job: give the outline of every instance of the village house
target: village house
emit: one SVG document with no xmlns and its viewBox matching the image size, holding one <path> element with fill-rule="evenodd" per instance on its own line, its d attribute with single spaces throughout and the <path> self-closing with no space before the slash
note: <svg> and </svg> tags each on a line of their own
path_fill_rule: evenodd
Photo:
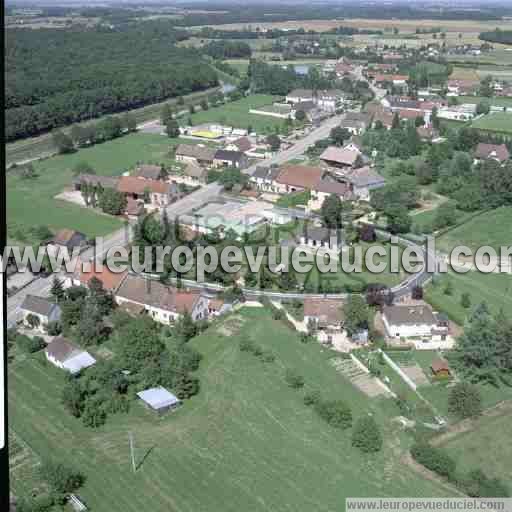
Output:
<svg viewBox="0 0 512 512">
<path fill-rule="evenodd" d="M 307 101 L 314 102 L 314 97 L 313 90 L 309 89 L 295 89 L 287 94 L 285 101 L 288 103 L 297 104 L 295 103 L 309 102 Z"/>
<path fill-rule="evenodd" d="M 324 170 L 318 167 L 299 165 L 286 165 L 281 167 L 278 175 L 275 181 L 277 192 L 283 194 L 292 192 L 297 192 L 314 189 L 318 184 L 324 174 Z"/>
<path fill-rule="evenodd" d="M 371 121 L 371 117 L 369 114 L 363 113 L 348 112 L 345 117 L 340 123 L 339 127 L 347 129 L 352 135 L 362 135 L 370 125 Z"/>
<path fill-rule="evenodd" d="M 137 275 L 128 274 L 119 287 L 115 294 L 116 303 L 120 305 L 126 302 L 130 302 L 139 306 L 143 306 L 148 315 L 158 322 L 164 324 L 169 324 L 175 321 L 186 312 L 190 314 L 193 320 L 207 319 L 208 299 L 197 291 L 183 290 L 164 285 L 158 281 L 151 280 Z"/>
<path fill-rule="evenodd" d="M 232 309 L 233 305 L 229 303 L 226 303 L 223 299 L 217 298 L 211 298 L 208 303 L 208 316 L 211 318 L 218 317 L 226 313 Z"/>
<path fill-rule="evenodd" d="M 180 162 L 192 162 L 205 167 L 213 166 L 215 155 L 217 150 L 214 148 L 207 147 L 203 145 L 195 145 L 179 144 L 175 152 L 175 159 Z"/>
<path fill-rule="evenodd" d="M 26 317 L 36 317 L 39 321 L 38 325 L 33 327 L 44 333 L 47 325 L 51 322 L 56 322 L 60 320 L 62 311 L 59 305 L 45 298 L 28 294 L 25 298 L 20 307 L 23 317 L 23 321 L 25 325 L 30 325 Z"/>
<path fill-rule="evenodd" d="M 234 167 L 240 169 L 245 169 L 248 165 L 248 159 L 246 155 L 240 151 L 232 151 L 224 149 L 220 149 L 215 152 L 213 164 L 217 167 Z"/>
<path fill-rule="evenodd" d="M 159 180 L 147 179 L 143 179 L 131 176 L 122 176 L 119 181 L 117 186 L 117 190 L 122 193 L 128 198 L 142 201 L 146 204 L 150 204 L 154 207 L 164 207 L 169 205 L 177 195 L 177 189 L 176 184 L 166 182 Z"/>
<path fill-rule="evenodd" d="M 476 113 L 476 109 L 477 105 L 468 103 L 466 104 L 456 105 L 443 107 L 438 109 L 437 117 L 443 119 L 453 120 L 460 121 L 470 121 L 475 117 Z"/>
<path fill-rule="evenodd" d="M 340 168 L 351 168 L 358 165 L 356 164 L 361 161 L 361 154 L 359 151 L 333 146 L 328 146 L 320 156 L 320 160 L 329 166 Z"/>
<path fill-rule="evenodd" d="M 44 351 L 46 359 L 57 367 L 67 371 L 72 374 L 75 374 L 95 364 L 96 360 L 89 353 L 74 345 L 70 341 L 63 337 L 58 337 L 48 344 Z"/>
<path fill-rule="evenodd" d="M 336 230 L 332 230 L 324 227 L 306 226 L 306 227 L 300 237 L 300 245 L 308 246 L 314 249 L 321 249 L 319 248 L 327 249 L 331 251 L 339 252 L 344 244 L 344 241 L 340 232 Z"/>
<path fill-rule="evenodd" d="M 102 176 L 91 174 L 80 174 L 73 179 L 73 186 L 76 191 L 80 191 L 84 184 L 101 189 L 111 188 L 115 189 L 119 180 L 119 177 L 114 177 Z"/>
<path fill-rule="evenodd" d="M 504 144 L 491 144 L 479 143 L 476 148 L 474 156 L 475 158 L 475 162 L 490 159 L 494 160 L 502 164 L 510 158 L 510 154 L 506 145 Z"/>
<path fill-rule="evenodd" d="M 359 200 L 366 201 L 370 200 L 372 191 L 382 187 L 386 184 L 386 179 L 368 166 L 365 166 L 360 168 L 341 171 L 336 175 L 341 179 L 350 185 L 350 192 Z"/>
<path fill-rule="evenodd" d="M 391 338 L 424 338 L 434 341 L 445 341 L 449 333 L 448 321 L 444 315 L 435 315 L 430 306 L 426 304 L 421 305 L 400 305 L 384 306 L 382 314 L 382 318 L 386 331 L 387 336 Z"/>
<path fill-rule="evenodd" d="M 134 176 L 139 178 L 153 180 L 157 180 L 162 179 L 162 166 L 158 165 L 141 164 L 136 167 L 133 174 Z"/>
<path fill-rule="evenodd" d="M 250 182 L 254 184 L 258 190 L 263 192 L 278 193 L 278 187 L 275 183 L 275 180 L 279 174 L 280 170 L 278 166 L 257 166 L 255 171 L 250 178 Z"/>
<path fill-rule="evenodd" d="M 238 151 L 245 154 L 250 151 L 254 146 L 251 140 L 247 137 L 241 137 L 228 143 L 225 148 L 225 149 L 233 151 Z"/>
<path fill-rule="evenodd" d="M 143 201 L 132 199 L 134 198 L 128 196 L 124 213 L 127 218 L 131 220 L 136 220 L 145 213 L 145 210 Z"/>
<path fill-rule="evenodd" d="M 343 310 L 343 304 L 340 300 L 332 299 L 322 299 L 304 298 L 304 322 L 308 329 L 316 331 L 318 339 L 322 342 L 327 343 L 332 343 L 333 337 L 340 334 L 343 330 L 344 322 L 345 318 Z"/>
<path fill-rule="evenodd" d="M 74 286 L 82 286 L 88 289 L 90 281 L 94 278 L 100 281 L 104 289 L 105 290 L 114 294 L 128 273 L 126 271 L 120 272 L 114 272 L 109 269 L 107 265 L 102 265 L 101 269 L 99 268 L 95 268 L 95 262 L 83 262 L 79 260 L 76 265 L 75 272 L 65 279 L 64 283 L 65 287 Z"/>
<path fill-rule="evenodd" d="M 316 100 L 316 104 L 318 108 L 326 112 L 335 113 L 340 106 L 344 99 L 344 94 L 341 90 L 335 89 L 328 89 L 326 90 L 317 90 L 315 96 Z"/>
<path fill-rule="evenodd" d="M 374 78 L 374 84 L 381 86 L 387 83 L 391 83 L 394 86 L 401 87 L 405 87 L 407 84 L 407 80 L 409 79 L 408 75 L 386 74 L 376 74 Z"/>
<path fill-rule="evenodd" d="M 323 203 L 329 196 L 334 194 L 343 201 L 352 198 L 350 187 L 347 183 L 343 183 L 327 178 L 323 178 L 311 191 L 311 197 L 307 205 L 309 210 L 318 210 L 322 207 Z"/>
<path fill-rule="evenodd" d="M 344 60 L 340 60 L 342 61 L 337 62 L 334 69 L 336 74 L 338 78 L 342 78 L 346 75 L 350 75 L 354 72 L 354 68 L 351 64 Z"/>
<path fill-rule="evenodd" d="M 372 124 L 374 128 L 378 125 L 379 121 L 382 125 L 382 126 L 388 130 L 392 128 L 393 120 L 395 115 L 389 112 L 381 111 L 374 114 Z"/>
<path fill-rule="evenodd" d="M 208 171 L 199 165 L 192 162 L 188 162 L 183 171 L 183 181 L 187 184 L 195 186 L 206 184 L 208 175 Z"/>
<path fill-rule="evenodd" d="M 87 244 L 87 238 L 85 234 L 71 229 L 61 229 L 55 233 L 54 237 L 46 242 L 47 249 L 49 254 L 57 254 L 62 249 L 67 249 L 69 254 L 72 254 L 73 250 L 84 248 Z"/>
</svg>

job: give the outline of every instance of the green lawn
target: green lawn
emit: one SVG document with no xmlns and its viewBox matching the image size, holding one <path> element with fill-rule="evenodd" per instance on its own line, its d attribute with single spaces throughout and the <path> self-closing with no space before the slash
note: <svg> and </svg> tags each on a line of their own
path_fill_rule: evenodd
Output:
<svg viewBox="0 0 512 512">
<path fill-rule="evenodd" d="M 368 398 L 357 390 L 328 363 L 330 353 L 315 343 L 301 344 L 297 335 L 262 309 L 246 309 L 190 341 L 203 355 L 200 372 L 201 392 L 174 413 L 158 419 L 136 403 L 128 415 L 109 416 L 107 425 L 95 431 L 89 430 L 65 411 L 59 401 L 65 376 L 34 357 L 10 368 L 9 410 L 11 426 L 43 458 L 49 455 L 74 464 L 87 476 L 87 482 L 79 492 L 92 511 L 107 512 L 150 510 L 154 512 L 188 511 L 192 512 L 325 511 L 343 510 L 345 496 L 443 496 L 446 491 L 416 475 L 401 463 L 400 456 L 410 442 L 385 415 L 389 400 Z M 364 456 L 350 445 L 350 431 L 340 431 L 330 427 L 303 403 L 304 392 L 290 389 L 283 380 L 285 368 L 294 368 L 305 377 L 306 389 L 320 389 L 326 398 L 341 398 L 351 405 L 355 418 L 371 411 L 383 428 L 385 440 L 384 451 L 374 456 Z M 264 363 L 251 354 L 239 352 L 240 336 L 248 336 L 277 357 L 273 363 Z M 137 462 L 144 460 L 139 470 L 132 474 L 128 436 L 133 431 Z"/>
<path fill-rule="evenodd" d="M 480 129 L 488 131 L 493 131 L 503 133 L 512 134 L 512 113 L 507 113 L 501 112 L 499 113 L 489 114 L 473 122 L 471 126 L 474 128 Z"/>
<path fill-rule="evenodd" d="M 512 275 L 495 273 L 489 274 L 484 274 L 477 271 L 471 271 L 465 274 L 457 274 L 453 272 L 437 277 L 434 285 L 430 284 L 426 287 L 426 300 L 432 304 L 436 310 L 446 312 L 451 319 L 460 325 L 464 324 L 465 318 L 472 311 L 461 306 L 461 295 L 468 292 L 473 306 L 485 301 L 492 312 L 497 313 L 501 310 L 508 311 L 512 308 Z M 451 295 L 445 295 L 445 284 L 447 280 L 451 281 L 453 290 Z"/>
<path fill-rule="evenodd" d="M 469 103 L 470 104 L 477 104 L 481 102 L 488 102 L 491 106 L 508 107 L 512 107 L 512 98 L 508 97 L 495 97 L 489 98 L 478 96 L 459 96 L 458 99 L 459 104 Z"/>
<path fill-rule="evenodd" d="M 92 165 L 98 175 L 119 175 L 135 166 L 137 162 L 146 162 L 163 163 L 171 161 L 168 155 L 170 147 L 178 143 L 178 139 L 172 140 L 162 136 L 138 133 L 125 136 L 115 140 L 80 150 L 73 154 L 56 156 L 33 163 L 39 177 L 29 180 L 20 178 L 15 169 L 7 173 L 7 217 L 9 238 L 19 243 L 29 244 L 37 242 L 29 232 L 30 228 L 36 225 L 45 225 L 53 229 L 70 228 L 85 232 L 89 237 L 105 235 L 122 226 L 121 220 L 97 213 L 66 201 L 56 200 L 55 195 L 59 194 L 65 187 L 70 186 L 73 178 L 72 169 L 78 162 L 84 161 Z"/>
<path fill-rule="evenodd" d="M 489 477 L 497 477 L 510 486 L 512 479 L 512 444 L 510 440 L 510 423 L 512 418 L 510 414 L 493 417 L 483 417 L 478 420 L 474 430 L 462 433 L 442 444 L 443 449 L 455 459 L 459 468 L 482 469 Z"/>
<path fill-rule="evenodd" d="M 475 217 L 439 237 L 436 241 L 437 248 L 444 251 L 449 251 L 459 245 L 465 245 L 476 251 L 479 247 L 487 245 L 491 246 L 497 250 L 502 246 L 508 246 L 512 245 L 511 225 L 512 223 L 512 207 L 502 207 L 489 211 Z M 412 218 L 416 223 L 418 215 Z"/>
<path fill-rule="evenodd" d="M 271 104 L 278 99 L 278 97 L 269 95 L 259 94 L 254 94 L 242 99 L 232 102 L 227 103 L 221 106 L 198 112 L 190 116 L 183 116 L 180 121 L 185 125 L 190 117 L 194 126 L 205 123 L 213 123 L 224 124 L 238 128 L 246 129 L 250 125 L 255 132 L 266 133 L 272 132 L 275 127 L 284 127 L 284 120 L 271 117 L 253 114 L 249 114 L 249 109 Z"/>
</svg>

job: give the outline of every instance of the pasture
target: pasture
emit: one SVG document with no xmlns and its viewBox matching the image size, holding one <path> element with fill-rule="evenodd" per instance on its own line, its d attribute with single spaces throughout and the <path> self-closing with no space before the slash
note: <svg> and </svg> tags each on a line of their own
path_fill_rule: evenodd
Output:
<svg viewBox="0 0 512 512">
<path fill-rule="evenodd" d="M 204 355 L 199 372 L 201 392 L 174 413 L 158 418 L 135 402 L 128 414 L 109 417 L 107 424 L 97 430 L 88 430 L 62 408 L 60 396 L 65 376 L 36 357 L 10 367 L 10 421 L 15 432 L 29 443 L 43 459 L 50 455 L 77 466 L 88 477 L 85 485 L 79 492 L 92 511 L 107 512 L 150 510 L 156 512 L 192 511 L 198 512 L 319 511 L 343 510 L 346 496 L 443 496 L 449 492 L 439 485 L 424 479 L 403 465 L 400 456 L 412 440 L 400 432 L 383 410 L 395 407 L 386 398 L 370 399 L 360 392 L 329 363 L 330 353 L 315 343 L 302 344 L 297 335 L 263 309 L 246 309 L 214 324 L 205 333 L 189 342 Z M 302 402 L 305 390 L 319 389 L 325 398 L 342 399 L 351 406 L 354 417 L 372 412 L 383 429 L 385 442 L 383 452 L 368 457 L 351 446 L 350 433 L 330 427 Z M 249 338 L 275 355 L 275 362 L 267 363 L 249 353 L 239 351 L 239 340 Z M 306 379 L 304 390 L 293 390 L 283 381 L 286 368 L 293 368 Z M 134 433 L 137 473 L 131 471 L 128 432 Z"/>
<path fill-rule="evenodd" d="M 271 104 L 278 99 L 278 97 L 269 95 L 259 94 L 254 94 L 242 99 L 203 111 L 197 112 L 191 115 L 181 117 L 180 122 L 187 125 L 191 119 L 193 126 L 208 123 L 215 123 L 245 129 L 249 126 L 258 133 L 271 133 L 277 128 L 284 128 L 284 120 L 270 117 L 253 114 L 249 114 L 249 109 Z"/>
<path fill-rule="evenodd" d="M 98 175 L 114 176 L 119 175 L 135 166 L 138 162 L 151 163 L 170 163 L 169 151 L 173 145 L 177 145 L 180 139 L 172 139 L 159 135 L 135 133 L 101 144 L 79 150 L 72 154 L 58 155 L 32 163 L 38 176 L 32 179 L 23 179 L 17 170 L 13 169 L 8 172 L 6 180 L 7 190 L 7 214 L 8 234 L 9 240 L 25 245 L 40 242 L 29 232 L 34 226 L 43 225 L 53 230 L 64 228 L 80 230 L 90 237 L 105 235 L 123 226 L 120 220 L 94 211 L 69 202 L 55 199 L 55 196 L 71 185 L 73 174 L 72 169 L 78 162 L 86 162 L 94 168 Z"/>
<path fill-rule="evenodd" d="M 512 113 L 498 112 L 500 113 L 492 113 L 482 117 L 474 121 L 471 126 L 477 129 L 492 132 L 496 132 L 505 134 L 512 135 Z"/>
</svg>

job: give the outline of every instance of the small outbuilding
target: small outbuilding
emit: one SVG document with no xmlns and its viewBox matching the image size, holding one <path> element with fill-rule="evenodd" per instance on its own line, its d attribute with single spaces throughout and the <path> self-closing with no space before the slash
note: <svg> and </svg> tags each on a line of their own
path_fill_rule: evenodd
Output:
<svg viewBox="0 0 512 512">
<path fill-rule="evenodd" d="M 146 406 L 155 411 L 159 414 L 163 414 L 168 411 L 177 407 L 182 402 L 173 394 L 161 386 L 158 387 L 152 388 L 137 393 L 137 396 L 144 402 Z"/>
<path fill-rule="evenodd" d="M 431 366 L 432 373 L 436 377 L 451 377 L 451 371 L 448 363 L 445 359 L 437 358 L 432 361 Z"/>
</svg>

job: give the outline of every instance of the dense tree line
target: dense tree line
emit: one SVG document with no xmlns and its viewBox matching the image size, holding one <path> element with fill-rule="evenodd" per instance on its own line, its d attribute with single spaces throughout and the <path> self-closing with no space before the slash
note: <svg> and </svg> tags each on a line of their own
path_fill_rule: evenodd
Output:
<svg viewBox="0 0 512 512">
<path fill-rule="evenodd" d="M 176 47 L 175 42 L 187 37 L 163 23 L 148 22 L 115 30 L 102 28 L 83 30 L 42 29 L 38 30 L 12 29 L 6 31 L 6 77 L 5 94 L 6 140 L 37 134 L 66 124 L 132 108 L 201 90 L 217 85 L 216 72 L 202 61 L 198 50 Z"/>
<path fill-rule="evenodd" d="M 505 44 L 512 45 L 512 30 L 502 30 L 497 27 L 494 31 L 479 33 L 479 39 L 490 42 L 495 43 Z"/>
<path fill-rule="evenodd" d="M 246 42 L 230 41 L 213 41 L 203 48 L 206 54 L 216 59 L 245 58 L 249 58 L 251 55 L 251 47 Z"/>
</svg>

